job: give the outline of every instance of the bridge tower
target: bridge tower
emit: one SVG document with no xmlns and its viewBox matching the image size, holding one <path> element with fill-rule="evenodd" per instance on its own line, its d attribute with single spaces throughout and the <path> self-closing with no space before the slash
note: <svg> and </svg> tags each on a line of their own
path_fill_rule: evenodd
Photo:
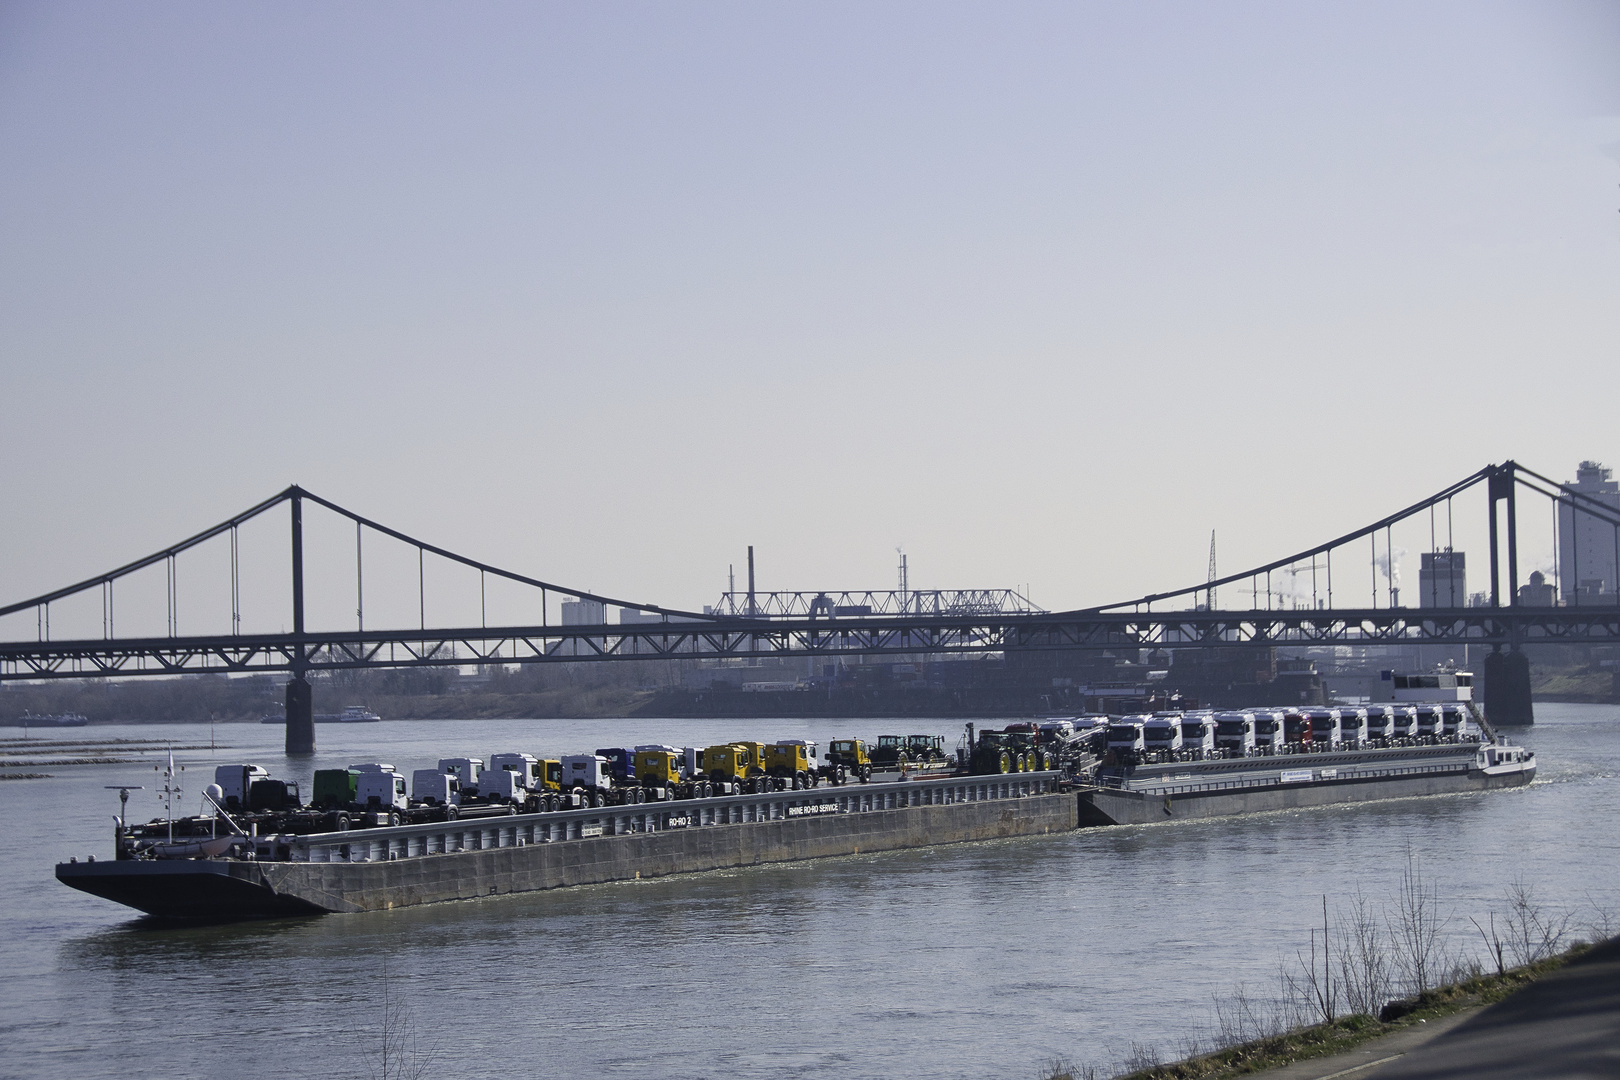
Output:
<svg viewBox="0 0 1620 1080">
<path fill-rule="evenodd" d="M 308 659 L 306 652 L 304 615 L 302 509 L 301 491 L 295 488 L 290 498 L 293 630 L 292 677 L 287 684 L 285 698 L 285 752 L 289 755 L 309 755 L 315 753 L 315 739 L 312 689 L 307 679 Z"/>
<path fill-rule="evenodd" d="M 1519 647 L 1516 630 L 1518 624 L 1514 621 L 1515 633 L 1506 653 L 1499 644 L 1486 657 L 1484 668 L 1483 705 L 1488 720 L 1494 725 L 1525 725 L 1533 723 L 1533 709 L 1528 657 Z M 1507 560 L 1508 564 L 1508 603 L 1511 608 L 1518 605 L 1516 505 L 1516 463 L 1510 460 L 1493 470 L 1488 480 L 1491 601 L 1493 607 L 1500 607 L 1498 524 L 1498 502 L 1506 501 Z"/>
</svg>

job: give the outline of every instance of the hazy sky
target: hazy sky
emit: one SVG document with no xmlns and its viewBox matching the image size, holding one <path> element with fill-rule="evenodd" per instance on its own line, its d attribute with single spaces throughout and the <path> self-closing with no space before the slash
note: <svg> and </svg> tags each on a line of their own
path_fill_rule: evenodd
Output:
<svg viewBox="0 0 1620 1080">
<path fill-rule="evenodd" d="M 50 3 L 0 2 L 0 603 L 24 598 L 157 549 L 295 482 L 391 525 L 512 569 L 675 607 L 710 603 L 754 543 L 763 588 L 892 587 L 897 545 L 909 553 L 914 587 L 1023 586 L 1050 608 L 1096 603 L 1203 578 L 1211 528 L 1229 570 L 1347 531 L 1489 462 L 1512 457 L 1566 479 L 1584 457 L 1620 460 L 1620 5 L 1592 3 L 374 4 Z"/>
</svg>

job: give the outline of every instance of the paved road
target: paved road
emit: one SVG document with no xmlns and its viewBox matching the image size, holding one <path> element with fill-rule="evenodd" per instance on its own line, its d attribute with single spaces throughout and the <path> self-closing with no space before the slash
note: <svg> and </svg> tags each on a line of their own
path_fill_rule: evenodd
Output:
<svg viewBox="0 0 1620 1080">
<path fill-rule="evenodd" d="M 1480 1011 L 1441 1036 L 1380 1067 L 1350 1074 L 1356 1080 L 1511 1080 L 1553 1077 L 1572 1080 L 1620 1077 L 1620 937 L 1598 946 L 1566 967 L 1534 983 L 1505 1000 Z"/>
<path fill-rule="evenodd" d="M 1483 1080 L 1620 1078 L 1620 937 L 1596 947 L 1576 961 L 1493 1006 L 1472 1009 L 1376 1039 L 1345 1053 L 1299 1062 L 1255 1075 L 1266 1080 Z"/>
</svg>

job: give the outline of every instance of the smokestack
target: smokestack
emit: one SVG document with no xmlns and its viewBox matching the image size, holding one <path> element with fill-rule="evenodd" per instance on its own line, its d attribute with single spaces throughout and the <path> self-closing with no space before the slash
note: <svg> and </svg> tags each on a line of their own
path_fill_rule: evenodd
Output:
<svg viewBox="0 0 1620 1080">
<path fill-rule="evenodd" d="M 749 617 L 754 617 L 757 613 L 755 598 L 755 583 L 754 550 L 753 545 L 748 545 L 748 592 L 747 605 Z"/>
</svg>

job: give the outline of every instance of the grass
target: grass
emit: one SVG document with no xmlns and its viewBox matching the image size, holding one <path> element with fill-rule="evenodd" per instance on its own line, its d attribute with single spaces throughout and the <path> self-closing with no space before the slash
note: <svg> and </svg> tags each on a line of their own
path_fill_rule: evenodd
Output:
<svg viewBox="0 0 1620 1080">
<path fill-rule="evenodd" d="M 1580 942 L 1559 955 L 1500 974 L 1481 974 L 1396 1002 L 1385 1008 L 1385 1014 L 1399 1017 L 1386 1021 L 1367 1015 L 1355 1015 L 1240 1044 L 1175 1063 L 1157 1065 L 1128 1073 L 1117 1080 L 1217 1080 L 1245 1076 L 1298 1061 L 1344 1052 L 1370 1040 L 1408 1028 L 1420 1022 L 1448 1016 L 1468 1008 L 1497 1002 L 1541 977 L 1561 967 L 1592 947 Z M 1094 1080 L 1101 1075 L 1094 1068 L 1079 1068 L 1067 1063 L 1054 1063 L 1042 1075 L 1042 1080 Z"/>
</svg>

